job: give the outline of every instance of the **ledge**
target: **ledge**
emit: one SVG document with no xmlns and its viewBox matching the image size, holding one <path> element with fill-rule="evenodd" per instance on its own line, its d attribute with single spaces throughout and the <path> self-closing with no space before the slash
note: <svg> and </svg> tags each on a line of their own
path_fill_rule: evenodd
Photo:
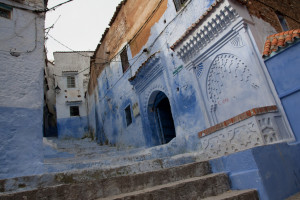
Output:
<svg viewBox="0 0 300 200">
<path fill-rule="evenodd" d="M 213 126 L 198 133 L 199 138 L 201 138 L 211 134 L 215 132 L 225 128 L 229 126 L 239 122 L 247 119 L 253 116 L 260 115 L 267 113 L 279 111 L 276 105 L 271 105 L 273 106 L 268 106 L 256 108 L 251 109 L 236 116 L 220 123 Z"/>
</svg>

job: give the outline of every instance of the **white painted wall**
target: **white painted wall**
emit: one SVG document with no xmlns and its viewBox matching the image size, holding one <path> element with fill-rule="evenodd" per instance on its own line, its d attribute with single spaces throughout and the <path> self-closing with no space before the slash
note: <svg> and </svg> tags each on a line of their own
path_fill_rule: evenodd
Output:
<svg viewBox="0 0 300 200">
<path fill-rule="evenodd" d="M 43 9 L 43 0 L 29 1 L 24 1 L 23 4 L 7 0 L 0 0 L 0 2 L 12 8 L 11 15 L 11 19 L 0 17 L 0 114 L 0 178 L 29 175 L 42 172 L 42 166 L 43 156 L 41 152 L 43 147 L 42 141 L 43 131 L 42 133 L 43 121 L 43 84 L 45 59 L 44 48 L 44 14 L 36 14 L 30 10 Z M 20 7 L 24 9 L 16 8 Z"/>
<path fill-rule="evenodd" d="M 60 127 L 64 126 L 68 129 L 70 129 L 73 127 L 67 127 L 69 122 L 65 121 L 69 118 L 79 118 L 70 116 L 70 104 L 67 102 L 82 101 L 82 103 L 78 105 L 81 119 L 87 116 L 87 113 L 85 99 L 85 93 L 87 90 L 87 85 L 89 78 L 90 62 L 90 58 L 93 54 L 93 52 L 54 52 L 55 65 L 54 72 L 55 80 L 56 87 L 57 84 L 62 91 L 56 95 L 56 103 L 57 117 L 58 123 L 61 123 Z M 79 73 L 75 73 L 75 88 L 67 88 L 67 76 L 63 76 L 63 71 L 76 71 Z M 58 130 L 58 134 L 60 137 L 60 128 Z M 78 135 L 78 133 L 74 133 L 74 135 Z"/>
</svg>

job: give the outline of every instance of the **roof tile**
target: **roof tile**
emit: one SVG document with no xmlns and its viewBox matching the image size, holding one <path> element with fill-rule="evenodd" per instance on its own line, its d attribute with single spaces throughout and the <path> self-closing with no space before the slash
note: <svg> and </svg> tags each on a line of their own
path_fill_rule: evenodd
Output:
<svg viewBox="0 0 300 200">
<path fill-rule="evenodd" d="M 267 57 L 271 55 L 272 52 L 276 52 L 280 50 L 280 48 L 282 48 L 294 42 L 296 38 L 297 39 L 300 39 L 300 29 L 294 29 L 292 30 L 283 32 L 271 35 L 267 37 L 265 44 L 263 53 L 263 57 Z"/>
</svg>

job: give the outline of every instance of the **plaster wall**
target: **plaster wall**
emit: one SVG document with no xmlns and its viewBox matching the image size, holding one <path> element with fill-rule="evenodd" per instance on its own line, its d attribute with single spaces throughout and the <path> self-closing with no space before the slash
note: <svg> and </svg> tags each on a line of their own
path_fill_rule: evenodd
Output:
<svg viewBox="0 0 300 200">
<path fill-rule="evenodd" d="M 177 40 L 194 21 L 201 16 L 213 1 L 205 1 L 201 3 L 192 0 L 187 7 L 184 16 L 176 12 L 173 1 L 168 1 L 167 6 L 168 8 L 162 16 L 151 28 L 151 34 L 147 42 L 134 58 L 132 56 L 131 46 L 128 46 L 127 52 L 131 66 L 131 69 L 123 73 L 120 61 L 120 55 L 113 59 L 110 64 L 106 66 L 98 78 L 99 96 L 99 108 L 100 114 L 99 118 L 101 126 L 103 125 L 103 132 L 109 143 L 118 145 L 141 146 L 150 146 L 157 145 L 158 141 L 154 137 L 148 122 L 148 111 L 144 108 L 148 106 L 150 95 L 156 91 L 162 91 L 167 95 L 170 102 L 177 133 L 180 139 L 176 139 L 180 144 L 185 144 L 186 140 L 193 141 L 191 138 L 196 137 L 195 132 L 207 127 L 203 115 L 200 111 L 199 96 L 195 88 L 196 82 L 191 73 L 182 67 L 182 63 L 168 47 Z M 129 83 L 128 79 L 133 76 L 138 69 L 148 57 L 158 51 L 162 51 L 159 55 L 160 59 L 160 65 L 164 72 L 156 78 L 153 84 L 149 84 L 142 93 L 137 92 L 135 88 Z M 125 109 L 128 105 L 132 106 L 137 103 L 140 112 L 137 116 L 133 116 L 133 123 L 127 127 L 125 117 Z M 149 53 L 142 53 L 143 48 L 148 48 Z M 157 40 L 158 35 L 160 35 L 159 39 Z M 198 13 L 195 17 L 194 13 Z M 194 148 L 191 143 L 191 148 Z"/>
<path fill-rule="evenodd" d="M 46 2 L 44 1 L 46 0 L 3 0 L 0 2 L 2 2 L 6 4 L 18 6 L 22 5 L 21 7 L 30 9 L 31 10 L 41 10 L 45 9 Z"/>
<path fill-rule="evenodd" d="M 0 39 L 1 43 L 0 52 L 0 84 L 0 125 L 1 129 L 0 136 L 0 178 L 12 177 L 40 173 L 42 170 L 42 156 L 43 118 L 43 84 L 45 59 L 44 52 L 44 16 L 35 14 L 29 11 L 12 8 L 11 19 L 8 19 L 0 17 Z M 8 3 L 8 5 L 16 5 L 11 2 L 1 0 L 0 3 Z M 22 7 L 22 3 L 17 5 Z"/>
<path fill-rule="evenodd" d="M 299 107 L 300 86 L 299 88 L 300 83 L 299 79 L 300 75 L 300 71 L 298 66 L 300 61 L 299 55 L 300 45 L 300 41 L 295 41 L 295 44 L 287 44 L 286 48 L 280 52 L 274 55 L 265 61 L 266 65 L 271 77 L 286 114 L 298 144 L 300 141 L 300 127 L 298 121 L 300 117 L 300 105 Z"/>
<path fill-rule="evenodd" d="M 87 89 L 87 85 L 89 78 L 89 72 L 90 56 L 92 56 L 93 52 L 54 52 L 55 66 L 55 77 L 56 85 L 61 89 L 60 93 L 56 95 L 57 124 L 59 138 L 67 138 L 71 137 L 78 138 L 82 138 L 87 132 L 87 113 L 85 99 L 85 93 Z M 69 73 L 74 74 L 75 78 L 75 88 L 67 88 L 67 77 L 64 73 Z M 70 106 L 79 106 L 79 116 L 70 116 Z"/>
<path fill-rule="evenodd" d="M 224 172 L 228 173 L 231 183 L 231 187 L 233 190 L 254 189 L 258 191 L 261 200 L 280 200 L 285 199 L 299 191 L 300 187 L 300 171 L 299 152 L 300 148 L 299 144 L 295 145 L 289 145 L 285 143 L 271 145 L 258 147 L 219 158 L 210 161 L 211 166 L 214 173 Z"/>
<path fill-rule="evenodd" d="M 139 32 L 143 29 L 145 21 L 150 17 L 151 24 L 155 23 L 160 18 L 154 17 L 153 19 L 153 11 L 161 1 L 164 6 L 168 0 L 162 0 L 140 1 L 130 0 L 122 1 L 117 8 L 115 13 L 116 17 L 113 17 L 109 27 L 102 36 L 100 43 L 97 48 L 95 54 L 95 62 L 93 63 L 96 67 L 91 68 L 92 71 L 91 82 L 89 85 L 89 93 L 91 94 L 97 84 L 97 79 L 99 75 L 105 67 L 105 60 L 109 60 L 116 57 L 127 43 L 129 43 L 135 37 L 137 32 Z M 144 44 L 148 40 L 150 28 L 146 28 L 147 32 L 139 43 L 135 43 L 135 52 L 139 52 Z M 164 9 L 159 9 L 159 11 L 154 13 L 155 16 L 164 13 Z"/>
</svg>

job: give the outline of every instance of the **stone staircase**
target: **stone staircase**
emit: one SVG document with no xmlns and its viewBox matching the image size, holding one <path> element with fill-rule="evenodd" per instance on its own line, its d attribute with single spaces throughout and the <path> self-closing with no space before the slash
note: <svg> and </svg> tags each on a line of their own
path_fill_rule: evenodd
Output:
<svg viewBox="0 0 300 200">
<path fill-rule="evenodd" d="M 256 191 L 252 190 L 242 191 L 230 191 L 230 185 L 227 175 L 223 173 L 215 174 L 210 173 L 209 163 L 207 162 L 197 162 L 169 168 L 140 173 L 134 174 L 120 174 L 111 172 L 119 169 L 110 169 L 108 173 L 106 170 L 86 170 L 73 172 L 55 173 L 36 176 L 15 178 L 10 180 L 1 180 L 0 184 L 2 188 L 1 187 L 0 200 L 27 199 L 33 200 L 37 199 L 50 200 L 67 200 L 80 199 L 84 200 L 93 199 L 170 199 L 199 199 L 254 200 L 258 199 Z M 17 188 L 11 188 L 9 191 L 3 186 L 14 183 Z"/>
<path fill-rule="evenodd" d="M 188 154 L 178 155 L 162 158 L 155 158 L 145 149 L 121 149 L 121 151 L 111 147 L 99 147 L 91 145 L 86 146 L 90 149 L 82 148 L 82 143 L 75 148 L 77 141 L 74 142 L 65 149 L 65 144 L 61 146 L 57 140 L 49 146 L 53 145 L 53 148 L 61 151 L 57 152 L 48 151 L 45 155 L 45 162 L 48 166 L 47 170 L 52 166 L 50 172 L 45 172 L 44 174 L 0 180 L 0 200 L 34 200 L 38 199 L 49 200 L 68 200 L 111 199 L 157 199 L 161 200 L 168 199 L 203 199 L 210 200 L 214 199 L 233 200 L 255 200 L 259 198 L 255 190 L 237 191 L 230 191 L 230 184 L 227 174 L 222 173 L 216 174 L 211 174 L 209 161 L 197 162 L 197 156 L 193 154 Z M 82 168 L 76 169 L 74 164 L 80 163 L 81 158 L 83 161 Z M 63 170 L 59 167 L 67 165 Z M 91 156 L 88 159 L 87 154 Z"/>
</svg>

